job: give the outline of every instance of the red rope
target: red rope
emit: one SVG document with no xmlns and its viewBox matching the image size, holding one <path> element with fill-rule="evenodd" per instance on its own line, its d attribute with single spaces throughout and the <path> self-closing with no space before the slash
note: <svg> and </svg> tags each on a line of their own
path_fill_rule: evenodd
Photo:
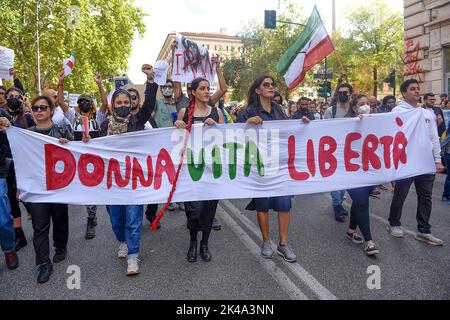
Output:
<svg viewBox="0 0 450 320">
<path fill-rule="evenodd" d="M 195 100 L 192 100 L 188 109 L 188 123 L 186 129 L 186 135 L 181 156 L 180 161 L 177 168 L 175 179 L 173 183 L 171 191 L 165 204 L 162 210 L 160 211 L 151 225 L 151 229 L 155 231 L 157 228 L 158 223 L 165 213 L 171 201 L 174 194 L 179 176 L 187 149 L 187 145 L 191 130 L 192 125 L 192 121 L 195 107 Z"/>
</svg>

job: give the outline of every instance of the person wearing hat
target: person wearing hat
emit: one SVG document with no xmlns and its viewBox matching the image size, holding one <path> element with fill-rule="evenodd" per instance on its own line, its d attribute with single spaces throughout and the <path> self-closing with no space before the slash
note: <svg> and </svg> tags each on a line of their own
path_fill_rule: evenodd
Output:
<svg viewBox="0 0 450 320">
<path fill-rule="evenodd" d="M 81 94 L 78 98 L 77 102 L 76 113 L 72 123 L 71 123 L 73 130 L 74 141 L 79 141 L 88 142 L 90 139 L 99 137 L 100 127 L 95 118 L 95 108 L 94 101 L 91 95 L 85 94 Z M 87 225 L 85 239 L 93 239 L 95 236 L 95 227 L 97 224 L 97 205 L 86 205 L 87 215 L 88 213 Z M 107 99 L 102 86 L 102 79 L 100 74 L 96 73 L 93 80 L 98 84 L 102 98 L 102 103 L 107 103 Z M 65 103 L 63 98 L 64 82 L 64 77 L 62 73 L 58 87 L 58 102 L 61 106 Z M 83 117 L 86 117 L 88 125 L 88 134 L 86 137 L 83 121 Z"/>
</svg>

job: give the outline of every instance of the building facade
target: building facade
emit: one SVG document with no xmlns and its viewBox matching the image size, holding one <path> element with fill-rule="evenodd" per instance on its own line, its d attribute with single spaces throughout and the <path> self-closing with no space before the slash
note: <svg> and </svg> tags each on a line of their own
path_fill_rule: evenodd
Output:
<svg viewBox="0 0 450 320">
<path fill-rule="evenodd" d="M 413 78 L 418 80 L 421 85 L 421 93 L 432 92 L 438 95 L 442 93 L 450 93 L 450 0 L 404 0 L 405 53 L 404 58 L 405 67 L 404 71 L 405 79 Z"/>
</svg>

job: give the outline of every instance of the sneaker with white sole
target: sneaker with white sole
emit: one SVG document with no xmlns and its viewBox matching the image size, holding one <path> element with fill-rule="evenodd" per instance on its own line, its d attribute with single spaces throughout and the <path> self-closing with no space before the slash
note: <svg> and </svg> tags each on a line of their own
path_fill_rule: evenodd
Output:
<svg viewBox="0 0 450 320">
<path fill-rule="evenodd" d="M 271 259 L 273 256 L 273 251 L 271 243 L 271 241 L 269 240 L 265 241 L 264 241 L 262 246 L 261 249 L 261 254 L 263 258 L 267 259 Z"/>
<path fill-rule="evenodd" d="M 128 253 L 128 248 L 126 243 L 120 243 L 118 253 L 118 258 L 121 259 L 125 259 L 127 257 Z"/>
<path fill-rule="evenodd" d="M 440 246 L 444 245 L 442 240 L 435 237 L 431 234 L 427 234 L 419 232 L 417 232 L 415 236 L 415 238 L 416 240 L 425 242 L 431 245 Z"/>
<path fill-rule="evenodd" d="M 392 226 L 388 225 L 387 228 L 387 230 L 391 236 L 398 238 L 403 238 L 404 236 L 404 232 L 401 226 Z"/>
<path fill-rule="evenodd" d="M 350 234 L 347 232 L 346 231 L 347 238 L 351 240 L 353 243 L 358 244 L 362 244 L 364 243 L 364 239 L 360 236 L 358 235 L 356 231 L 351 234 Z"/>
<path fill-rule="evenodd" d="M 129 258 L 127 261 L 127 276 L 132 276 L 137 275 L 140 273 L 139 268 L 139 264 L 140 260 L 136 257 L 132 258 Z"/>
<path fill-rule="evenodd" d="M 371 242 L 373 243 L 369 243 L 364 246 L 364 250 L 368 256 L 370 256 L 374 255 L 379 254 L 379 250 L 375 243 Z"/>
<path fill-rule="evenodd" d="M 278 245 L 277 250 L 277 254 L 283 257 L 285 261 L 290 262 L 296 262 L 296 256 L 291 247 L 287 245 Z"/>
</svg>

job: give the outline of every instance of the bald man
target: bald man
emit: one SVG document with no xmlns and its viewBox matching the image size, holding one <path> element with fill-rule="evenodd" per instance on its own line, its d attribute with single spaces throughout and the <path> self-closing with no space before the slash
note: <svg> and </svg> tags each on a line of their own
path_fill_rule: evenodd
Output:
<svg viewBox="0 0 450 320">
<path fill-rule="evenodd" d="M 61 106 L 58 105 L 57 100 L 58 96 L 56 91 L 52 89 L 47 89 L 43 91 L 43 95 L 49 97 L 52 101 L 56 107 L 55 108 L 54 113 L 52 119 L 53 123 L 54 123 L 61 126 L 66 125 L 70 126 L 71 129 L 75 116 L 75 111 L 67 105 Z"/>
</svg>

